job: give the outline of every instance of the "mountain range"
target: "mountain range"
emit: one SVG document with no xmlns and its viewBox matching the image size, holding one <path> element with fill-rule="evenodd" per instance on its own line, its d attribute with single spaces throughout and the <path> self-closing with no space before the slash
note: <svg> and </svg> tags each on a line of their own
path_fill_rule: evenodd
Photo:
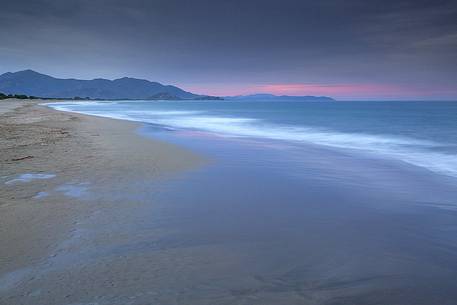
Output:
<svg viewBox="0 0 457 305">
<path fill-rule="evenodd" d="M 146 80 L 127 77 L 111 80 L 101 78 L 90 80 L 68 79 L 62 79 L 53 77 L 30 70 L 15 72 L 8 72 L 0 75 L 0 92 L 7 94 L 19 94 L 47 98 L 79 98 L 102 99 L 220 99 L 215 97 L 200 95 L 185 91 L 175 86 L 167 85 Z"/>
<path fill-rule="evenodd" d="M 283 95 L 279 96 L 270 94 L 258 94 L 234 96 L 228 96 L 223 98 L 212 96 L 194 94 L 172 85 L 164 85 L 160 83 L 141 79 L 125 77 L 113 80 L 99 78 L 90 80 L 70 79 L 62 79 L 39 73 L 32 70 L 26 70 L 17 72 L 8 72 L 0 75 L 0 93 L 27 97 L 54 98 L 89 99 L 118 100 L 129 99 L 133 100 L 137 99 L 148 100 L 219 100 L 223 99 L 230 100 L 247 100 L 254 101 L 258 100 L 293 101 L 321 101 L 323 102 L 334 101 L 334 99 L 324 96 L 291 96 Z"/>
</svg>

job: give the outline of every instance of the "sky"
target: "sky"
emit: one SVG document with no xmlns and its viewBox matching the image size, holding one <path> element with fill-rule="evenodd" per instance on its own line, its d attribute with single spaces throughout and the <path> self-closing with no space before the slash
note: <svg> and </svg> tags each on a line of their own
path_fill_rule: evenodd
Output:
<svg viewBox="0 0 457 305">
<path fill-rule="evenodd" d="M 81 79 L 135 77 L 175 85 L 196 93 L 222 96 L 256 93 L 267 93 L 293 95 L 325 95 L 344 100 L 364 100 L 457 99 L 457 0 L 323 0 L 319 1 L 297 0 L 223 0 L 148 0 L 78 0 L 0 0 L 0 73 L 31 69 L 57 77 Z"/>
</svg>

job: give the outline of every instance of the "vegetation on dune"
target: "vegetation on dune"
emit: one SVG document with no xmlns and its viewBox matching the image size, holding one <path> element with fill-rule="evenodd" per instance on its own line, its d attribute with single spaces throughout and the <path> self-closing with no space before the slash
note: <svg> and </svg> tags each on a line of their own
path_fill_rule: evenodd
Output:
<svg viewBox="0 0 457 305">
<path fill-rule="evenodd" d="M 38 97 L 33 96 L 29 96 L 21 94 L 8 94 L 0 93 L 0 100 L 9 99 L 7 98 L 24 99 L 38 99 Z"/>
</svg>

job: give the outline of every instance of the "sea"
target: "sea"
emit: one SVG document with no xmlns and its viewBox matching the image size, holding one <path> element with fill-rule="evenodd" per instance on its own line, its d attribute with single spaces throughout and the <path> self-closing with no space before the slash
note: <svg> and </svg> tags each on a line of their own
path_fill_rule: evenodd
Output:
<svg viewBox="0 0 457 305">
<path fill-rule="evenodd" d="M 56 109 L 146 123 L 169 129 L 206 132 L 222 137 L 254 139 L 275 143 L 282 142 L 294 148 L 309 144 L 318 145 L 332 149 L 348 151 L 401 161 L 441 174 L 457 177 L 457 102 L 302 102 L 249 100 L 245 101 L 119 101 L 93 102 L 66 102 L 49 104 Z"/>
<path fill-rule="evenodd" d="M 133 257 L 139 253 L 163 253 L 163 261 L 149 261 L 144 267 L 145 273 L 154 272 L 154 301 L 158 304 L 339 304 L 382 305 L 429 304 L 457 305 L 457 102 L 415 101 L 362 101 L 320 102 L 279 100 L 177 101 L 67 101 L 47 104 L 54 109 L 117 119 L 140 122 L 137 135 L 169 142 L 203 155 L 211 161 L 197 169 L 190 170 L 165 181 L 153 182 L 142 188 L 136 221 L 110 227 L 112 234 L 135 236 L 136 247 L 132 246 L 121 255 Z M 151 243 L 146 223 L 163 233 Z"/>
</svg>

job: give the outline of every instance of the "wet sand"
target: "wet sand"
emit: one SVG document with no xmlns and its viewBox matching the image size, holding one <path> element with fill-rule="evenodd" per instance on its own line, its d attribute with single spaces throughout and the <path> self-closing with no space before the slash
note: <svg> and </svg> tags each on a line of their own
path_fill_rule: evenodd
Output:
<svg viewBox="0 0 457 305">
<path fill-rule="evenodd" d="M 0 237 L 0 304 L 66 304 L 65 296 L 55 289 L 51 295 L 45 293 L 30 299 L 31 292 L 22 287 L 37 278 L 36 267 L 52 264 L 50 258 L 57 259 L 63 252 L 72 253 L 73 249 L 62 250 L 62 243 L 78 236 L 81 224 L 119 203 L 112 198 L 120 196 L 101 195 L 104 189 L 111 194 L 128 192 L 127 181 L 153 181 L 170 177 L 184 171 L 197 167 L 205 162 L 200 156 L 170 144 L 144 138 L 134 133 L 139 125 L 135 123 L 60 112 L 37 105 L 38 101 L 0 100 Z M 42 179 L 32 179 L 28 182 L 20 181 L 22 173 L 34 178 L 41 174 Z M 123 203 L 130 202 L 123 197 Z"/>
</svg>

